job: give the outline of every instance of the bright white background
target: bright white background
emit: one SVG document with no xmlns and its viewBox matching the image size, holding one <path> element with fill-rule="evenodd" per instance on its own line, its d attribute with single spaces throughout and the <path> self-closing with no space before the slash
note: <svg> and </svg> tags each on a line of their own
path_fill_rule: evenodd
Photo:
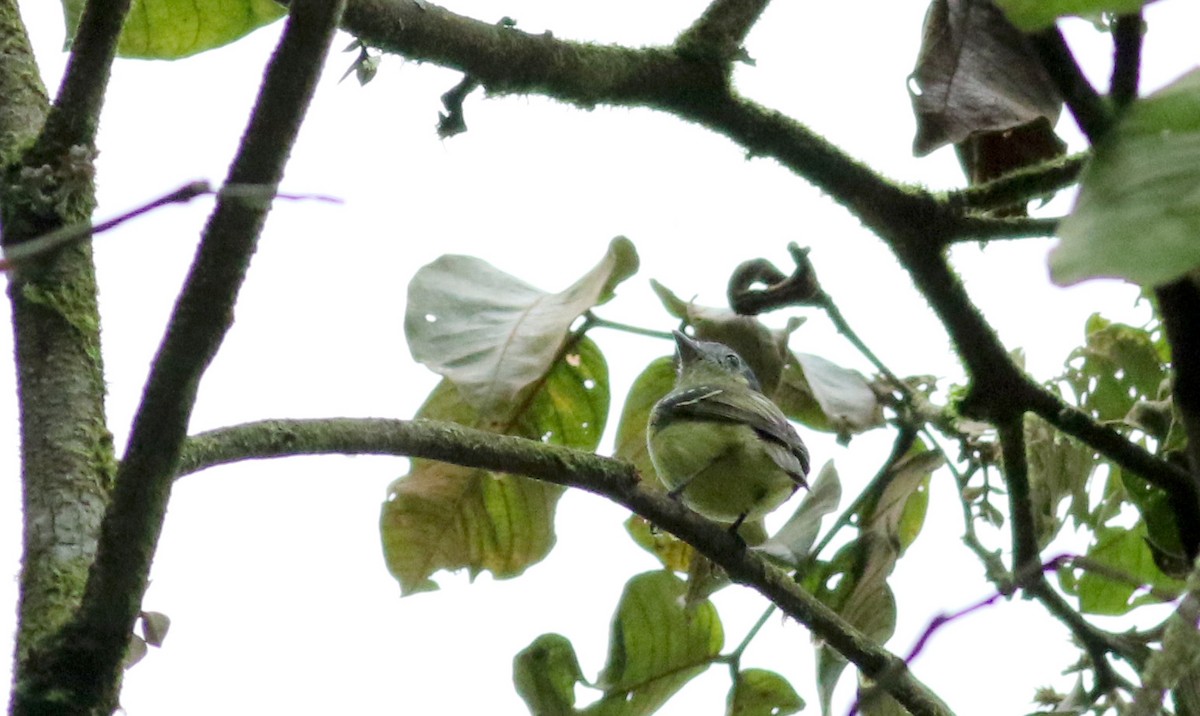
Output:
<svg viewBox="0 0 1200 716">
<path fill-rule="evenodd" d="M 587 112 L 536 98 L 469 98 L 466 134 L 441 142 L 433 131 L 442 94 L 459 80 L 455 73 L 387 56 L 374 83 L 337 82 L 354 55 L 334 53 L 287 172 L 284 191 L 336 194 L 345 204 L 279 202 L 268 223 L 228 338 L 203 383 L 191 431 L 268 417 L 411 416 L 436 379 L 408 355 L 401 328 L 406 284 L 416 269 L 444 252 L 475 254 L 541 288 L 559 291 L 597 261 L 615 234 L 634 240 L 643 266 L 600 315 L 663 330 L 673 324 L 647 288 L 650 276 L 700 303 L 720 305 L 729 270 L 742 260 L 764 256 L 786 268 L 788 240 L 810 246 L 825 286 L 866 341 L 898 373 L 960 377 L 945 336 L 890 254 L 847 213 L 768 159 L 748 160 L 730 141 L 651 111 L 601 108 Z M 190 476 L 177 484 L 144 606 L 174 620 L 166 644 L 129 672 L 122 701 L 129 714 L 294 713 L 526 713 L 511 684 L 511 657 L 539 634 L 554 630 L 570 637 L 589 677 L 603 666 L 610 615 L 626 578 L 657 565 L 623 535 L 624 512 L 597 497 L 571 492 L 560 502 L 558 547 L 548 559 L 511 582 L 440 574 L 441 591 L 402 600 L 382 561 L 376 522 L 387 484 L 408 469 L 401 459 L 328 457 L 237 465 Z M 915 161 L 909 152 L 914 127 L 905 86 L 920 39 L 925 2 L 773 3 L 747 44 L 758 65 L 737 70 L 740 91 L 805 123 L 892 177 L 941 189 L 962 182 L 952 150 Z M 107 217 L 197 177 L 220 181 L 235 148 L 280 24 L 223 49 L 177 63 L 117 61 L 100 134 L 98 218 Z M 146 374 L 211 201 L 201 200 L 142 218 L 96 240 L 111 423 L 120 450 Z M 1074 657 L 1066 631 L 1034 606 L 1008 602 L 942 630 L 913 668 L 956 709 L 1008 713 L 1029 712 L 1033 687 L 1052 683 Z M 1082 321 L 1099 306 L 1114 317 L 1140 321 L 1132 288 L 1102 281 L 1065 290 L 1047 284 L 1044 259 L 1049 240 L 956 249 L 953 256 L 975 298 L 1009 346 L 1024 346 L 1035 374 L 1050 377 L 1082 336 Z M 936 474 L 926 529 L 892 576 L 901 615 L 892 649 L 906 651 L 929 618 L 989 594 L 979 567 L 958 541 L 962 527 L 949 475 Z M 704 7 L 704 1 L 572 3 L 512 0 L 502 5 L 461 0 L 450 8 L 489 21 L 508 14 L 529 32 L 550 29 L 559 37 L 641 45 L 669 43 Z M 15 605 L 20 543 L 17 412 L 12 370 L 0 371 L 0 462 L 9 478 L 0 483 L 0 601 Z M 1160 87 L 1192 64 L 1196 10 L 1181 0 L 1150 5 L 1144 88 Z M 743 665 L 779 669 L 815 707 L 810 636 L 802 626 L 775 619 L 748 652 Z M 883 432 L 855 439 L 847 449 L 805 432 L 818 462 L 835 459 L 851 495 L 873 474 L 892 437 Z M 671 349 L 662 341 L 596 332 L 610 362 L 614 409 L 644 362 Z M 63 67 L 61 17 L 54 3 L 25 3 L 26 18 L 51 92 Z M 712 668 L 662 711 L 667 714 L 722 714 L 728 673 Z M 869 372 L 869 368 L 814 312 L 791 345 Z M 734 586 L 718 595 L 729 647 L 737 643 L 764 606 L 759 596 Z M 1107 77 L 1109 42 L 1080 21 L 1066 25 L 1096 79 Z M 991 545 L 1008 550 L 1006 534 L 991 533 Z M 1068 117 L 1059 128 L 1082 147 Z"/>
</svg>

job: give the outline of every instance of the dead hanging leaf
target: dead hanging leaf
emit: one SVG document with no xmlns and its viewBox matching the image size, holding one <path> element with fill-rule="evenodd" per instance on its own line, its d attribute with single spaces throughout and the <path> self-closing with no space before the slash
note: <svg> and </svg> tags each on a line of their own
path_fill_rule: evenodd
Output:
<svg viewBox="0 0 1200 716">
<path fill-rule="evenodd" d="M 917 131 L 913 149 L 915 156 L 923 156 L 946 144 L 962 142 L 974 133 L 1004 131 L 1044 118 L 1053 127 L 1061 109 L 1061 99 L 1025 36 L 1014 27 L 990 0 L 934 0 L 927 12 L 921 49 L 910 82 L 911 96 L 917 120 Z"/>
<path fill-rule="evenodd" d="M 1025 167 L 1032 166 L 1062 156 L 1066 153 L 1067 145 L 1054 131 L 1050 121 L 1041 116 L 1031 122 L 1014 128 L 996 131 L 977 132 L 954 146 L 969 185 L 981 184 Z M 1028 216 L 1027 202 L 1020 202 L 1009 206 L 998 207 L 990 211 L 991 215 L 1001 217 Z"/>
</svg>

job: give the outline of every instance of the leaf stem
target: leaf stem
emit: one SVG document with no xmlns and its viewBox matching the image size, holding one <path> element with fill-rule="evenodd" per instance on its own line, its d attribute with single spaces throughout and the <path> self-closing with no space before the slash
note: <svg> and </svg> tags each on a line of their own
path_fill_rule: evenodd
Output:
<svg viewBox="0 0 1200 716">
<path fill-rule="evenodd" d="M 609 320 L 595 315 L 591 310 L 585 314 L 585 323 L 578 329 L 581 334 L 592 328 L 605 328 L 637 335 L 668 340 L 673 340 L 670 332 L 655 330 Z"/>
</svg>

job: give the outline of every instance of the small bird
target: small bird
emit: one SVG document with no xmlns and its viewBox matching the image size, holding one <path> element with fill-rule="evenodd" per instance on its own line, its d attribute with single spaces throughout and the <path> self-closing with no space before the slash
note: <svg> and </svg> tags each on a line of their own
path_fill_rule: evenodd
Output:
<svg viewBox="0 0 1200 716">
<path fill-rule="evenodd" d="M 805 444 L 777 405 L 764 395 L 752 370 L 737 353 L 722 343 L 694 340 L 681 332 L 674 331 L 679 363 L 675 387 L 653 407 L 647 427 L 647 448 L 659 478 L 673 497 L 680 497 L 688 507 L 715 521 L 730 524 L 733 533 L 747 520 L 758 520 L 784 503 L 801 486 L 805 487 L 811 461 Z"/>
</svg>

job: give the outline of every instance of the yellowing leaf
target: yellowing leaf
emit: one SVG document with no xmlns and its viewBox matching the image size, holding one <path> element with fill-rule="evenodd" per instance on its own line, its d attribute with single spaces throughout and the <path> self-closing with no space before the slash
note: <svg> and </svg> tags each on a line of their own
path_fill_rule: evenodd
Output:
<svg viewBox="0 0 1200 716">
<path fill-rule="evenodd" d="M 547 555 L 554 543 L 553 514 L 564 488 L 536 480 L 427 460 L 413 460 L 411 472 L 392 484 L 380 518 L 386 564 L 406 594 L 437 588 L 430 576 L 438 570 L 467 568 L 472 576 L 486 569 L 499 578 L 516 576 Z M 526 405 L 499 425 L 490 421 L 484 426 L 503 433 L 594 451 L 603 432 L 608 409 L 608 376 L 603 357 L 593 342 L 584 338 L 547 376 Z M 443 380 L 422 407 L 417 416 L 478 427 L 481 417 L 450 382 Z"/>
</svg>

